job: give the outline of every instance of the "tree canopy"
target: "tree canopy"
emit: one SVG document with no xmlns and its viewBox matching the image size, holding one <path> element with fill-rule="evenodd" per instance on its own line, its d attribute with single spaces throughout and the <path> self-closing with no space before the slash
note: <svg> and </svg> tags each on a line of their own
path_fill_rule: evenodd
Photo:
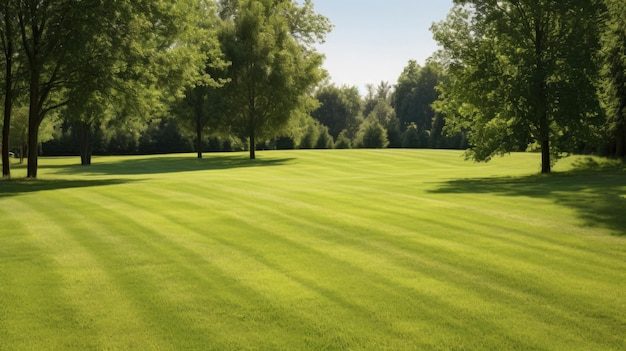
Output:
<svg viewBox="0 0 626 351">
<path fill-rule="evenodd" d="M 607 6 L 606 19 L 602 33 L 601 40 L 602 76 L 600 92 L 607 116 L 606 130 L 609 140 L 613 140 L 614 145 L 610 146 L 610 153 L 614 153 L 618 157 L 624 157 L 626 153 L 626 7 L 620 0 L 605 0 Z"/>
<path fill-rule="evenodd" d="M 312 116 L 325 125 L 328 126 L 330 134 L 336 139 L 343 130 L 350 131 L 352 135 L 355 134 L 358 127 L 358 119 L 361 113 L 361 98 L 357 87 L 347 87 L 349 86 L 338 87 L 334 85 L 326 85 L 317 90 L 315 94 L 316 99 L 320 102 L 320 106 L 312 112 Z"/>
<path fill-rule="evenodd" d="M 15 76 L 9 69 L 16 58 L 24 68 L 23 84 L 26 88 L 29 114 L 28 131 L 28 177 L 35 178 L 37 174 L 37 162 L 40 125 L 49 112 L 64 107 L 69 111 L 69 115 L 78 115 L 83 124 L 92 125 L 95 117 L 103 114 L 107 104 L 142 106 L 154 106 L 158 92 L 175 94 L 180 90 L 179 86 L 194 72 L 199 55 L 190 55 L 185 38 L 192 29 L 185 17 L 194 13 L 189 7 L 197 3 L 191 0 L 180 1 L 175 4 L 149 1 L 112 1 L 88 0 L 84 1 L 7 1 L 2 8 L 3 29 L 0 33 L 3 39 L 5 75 L 7 87 Z M 5 118 L 11 111 L 12 98 L 5 98 Z M 9 138 L 3 133 L 3 142 Z M 4 89 L 6 94 L 12 92 L 8 89 Z"/>
<path fill-rule="evenodd" d="M 323 56 L 315 51 L 312 44 L 323 39 L 331 27 L 327 19 L 314 13 L 312 1 L 308 0 L 301 6 L 290 0 L 241 0 L 223 2 L 222 12 L 226 23 L 220 39 L 225 57 L 231 64 L 227 71 L 225 78 L 229 80 L 224 93 L 229 103 L 229 111 L 233 130 L 241 136 L 247 137 L 249 141 L 250 158 L 254 160 L 257 139 L 261 137 L 269 138 L 278 136 L 296 110 L 310 107 L 312 87 L 324 78 L 325 73 L 321 68 Z"/>
<path fill-rule="evenodd" d="M 598 121 L 599 106 L 595 97 L 596 54 L 598 49 L 599 23 L 602 6 L 601 1 L 579 0 L 555 1 L 496 1 L 475 0 L 471 1 L 455 1 L 455 6 L 446 20 L 433 26 L 434 38 L 444 47 L 438 56 L 452 78 L 441 86 L 441 100 L 437 105 L 439 111 L 446 114 L 451 126 L 457 128 L 470 128 L 470 149 L 468 155 L 475 160 L 488 160 L 494 155 L 512 151 L 525 150 L 535 142 L 542 151 L 542 172 L 550 172 L 553 159 L 560 152 L 573 150 L 575 141 L 584 141 Z"/>
</svg>

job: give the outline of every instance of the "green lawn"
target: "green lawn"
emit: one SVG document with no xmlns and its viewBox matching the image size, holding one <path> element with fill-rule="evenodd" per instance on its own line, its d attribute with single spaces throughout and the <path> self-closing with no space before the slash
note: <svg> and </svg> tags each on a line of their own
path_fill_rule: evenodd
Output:
<svg viewBox="0 0 626 351">
<path fill-rule="evenodd" d="M 80 167 L 78 158 L 41 158 L 38 181 L 18 180 L 26 174 L 23 166 L 13 166 L 14 181 L 0 181 L 0 350 L 582 350 L 625 350 L 626 344 L 626 171 L 624 165 L 580 156 L 560 161 L 552 175 L 540 176 L 539 154 L 514 154 L 483 165 L 464 161 L 461 152 L 404 150 L 261 151 L 255 161 L 246 160 L 246 154 L 208 154 L 200 161 L 191 154 L 129 157 L 96 157 L 92 167 Z"/>
</svg>

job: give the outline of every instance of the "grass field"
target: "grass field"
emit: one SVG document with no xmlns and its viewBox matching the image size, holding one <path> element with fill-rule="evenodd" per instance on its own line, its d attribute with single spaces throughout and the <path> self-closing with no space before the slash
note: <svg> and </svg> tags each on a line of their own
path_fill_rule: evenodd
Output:
<svg viewBox="0 0 626 351">
<path fill-rule="evenodd" d="M 254 162 L 242 154 L 209 154 L 201 161 L 190 155 L 174 155 L 95 158 L 92 167 L 80 167 L 78 158 L 41 158 L 38 181 L 18 180 L 26 174 L 23 166 L 13 166 L 14 181 L 0 181 L 0 350 L 528 350 L 626 350 L 626 170 L 622 164 L 579 156 L 561 161 L 552 175 L 539 175 L 539 154 L 514 154 L 483 165 L 464 161 L 460 152 L 403 150 L 262 151 Z"/>
</svg>

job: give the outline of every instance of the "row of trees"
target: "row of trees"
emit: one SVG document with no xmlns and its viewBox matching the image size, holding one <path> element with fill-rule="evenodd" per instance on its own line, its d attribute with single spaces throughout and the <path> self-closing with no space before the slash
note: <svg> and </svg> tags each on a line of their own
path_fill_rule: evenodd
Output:
<svg viewBox="0 0 626 351">
<path fill-rule="evenodd" d="M 205 129 L 232 134 L 249 141 L 250 158 L 254 158 L 257 139 L 274 137 L 283 129 L 292 116 L 308 112 L 315 106 L 311 89 L 326 76 L 321 67 L 323 57 L 314 48 L 331 28 L 330 21 L 314 12 L 312 1 L 306 0 L 303 4 L 290 0 L 185 0 L 181 1 L 121 0 L 7 0 L 0 8 L 0 36 L 3 53 L 2 59 L 4 111 L 2 145 L 3 176 L 10 177 L 10 133 L 14 111 L 28 110 L 27 136 L 28 178 L 36 178 L 41 123 L 57 115 L 64 125 L 72 125 L 75 134 L 80 134 L 81 164 L 90 164 L 93 140 L 99 130 L 117 129 L 125 132 L 111 134 L 139 136 L 150 125 L 145 118 L 173 114 L 181 117 L 181 123 L 193 126 L 200 144 Z"/>
<path fill-rule="evenodd" d="M 308 113 L 301 112 L 292 115 L 285 126 L 257 140 L 257 149 L 299 149 L 408 147 L 413 148 L 463 148 L 467 146 L 463 135 L 445 136 L 442 129 L 444 122 L 442 115 L 436 115 L 431 106 L 438 96 L 436 88 L 444 76 L 440 65 L 429 63 L 422 68 L 412 60 L 401 75 L 395 88 L 386 82 L 381 82 L 378 86 L 368 85 L 365 96 L 361 96 L 357 87 L 323 84 L 313 91 L 311 103 L 317 106 Z M 202 151 L 227 151 L 249 149 L 243 141 L 247 140 L 246 133 L 234 133 L 228 130 L 230 116 L 223 114 L 228 109 L 218 87 L 196 87 L 187 92 L 184 99 L 176 101 L 169 110 L 157 118 L 139 123 L 134 129 L 140 129 L 142 133 L 132 134 L 118 128 L 98 128 L 93 136 L 95 143 L 95 151 L 101 154 L 124 153 L 183 152 L 198 151 L 198 157 L 202 157 Z M 43 146 L 46 154 L 69 155 L 77 153 L 80 136 L 74 131 L 78 126 L 65 122 L 59 129 L 60 133 Z"/>
<path fill-rule="evenodd" d="M 249 150 L 252 159 L 257 148 L 429 147 L 436 148 L 468 148 L 467 157 L 484 162 L 496 155 L 512 151 L 539 150 L 542 155 L 542 172 L 550 172 L 552 164 L 563 152 L 598 152 L 623 157 L 626 152 L 626 11 L 621 0 L 508 1 L 456 0 L 446 20 L 431 26 L 435 38 L 443 48 L 422 67 L 411 60 L 394 86 L 384 82 L 368 86 L 363 98 L 356 87 L 329 85 L 321 66 L 323 57 L 314 49 L 332 27 L 326 18 L 314 12 L 312 1 L 272 0 L 189 0 L 169 2 L 102 0 L 64 1 L 9 0 L 3 5 L 0 30 L 4 73 L 3 175 L 10 175 L 8 156 L 10 125 L 16 132 L 13 138 L 28 149 L 28 177 L 36 177 L 38 143 L 57 134 L 50 147 L 68 150 L 67 141 L 79 143 L 82 163 L 88 165 L 95 144 L 99 153 L 188 151 L 192 138 L 200 158 L 203 150 Z"/>
</svg>

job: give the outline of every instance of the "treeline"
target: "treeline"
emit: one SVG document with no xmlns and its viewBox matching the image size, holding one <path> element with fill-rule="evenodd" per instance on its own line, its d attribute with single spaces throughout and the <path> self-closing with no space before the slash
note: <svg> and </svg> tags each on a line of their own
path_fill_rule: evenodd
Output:
<svg viewBox="0 0 626 351">
<path fill-rule="evenodd" d="M 286 125 L 274 137 L 258 139 L 256 149 L 318 149 L 347 148 L 450 148 L 463 149 L 467 147 L 467 140 L 463 132 L 450 136 L 443 133 L 444 120 L 442 115 L 436 114 L 431 105 L 436 101 L 439 95 L 436 88 L 443 79 L 443 72 L 440 65 L 431 62 L 422 67 L 412 60 L 402 73 L 395 87 L 384 81 L 376 86 L 369 84 L 363 97 L 357 87 L 323 84 L 312 91 L 315 106 L 307 113 L 292 116 Z M 192 152 L 199 148 L 202 152 L 247 150 L 249 146 L 246 139 L 224 132 L 228 127 L 225 120 L 223 127 L 215 124 L 200 136 L 200 144 L 196 143 L 198 136 L 188 122 L 192 113 L 179 108 L 171 108 L 161 116 L 139 121 L 134 127 L 140 133 L 130 133 L 126 126 L 101 125 L 93 129 L 90 138 L 94 154 L 138 154 Z M 46 135 L 41 149 L 45 155 L 75 155 L 80 153 L 81 126 L 58 118 L 58 125 L 53 129 L 54 135 Z"/>
<path fill-rule="evenodd" d="M 2 143 L 3 176 L 10 176 L 9 151 L 28 156 L 28 177 L 36 178 L 38 154 L 81 155 L 81 163 L 89 166 L 92 154 L 117 154 L 191 152 L 248 150 L 252 159 L 257 149 L 364 148 L 402 147 L 467 149 L 467 157 L 481 162 L 511 151 L 540 151 L 543 172 L 548 172 L 560 156 L 578 151 L 624 158 L 626 151 L 626 10 L 622 0 L 511 1 L 455 0 L 447 19 L 430 27 L 442 48 L 423 67 L 411 60 L 394 85 L 387 82 L 368 86 L 363 96 L 356 87 L 333 85 L 322 68 L 323 57 L 315 48 L 333 27 L 326 17 L 315 13 L 311 0 L 182 0 L 177 2 L 84 0 L 34 2 L 9 0 L 0 6 L 1 71 L 4 108 Z"/>
</svg>

